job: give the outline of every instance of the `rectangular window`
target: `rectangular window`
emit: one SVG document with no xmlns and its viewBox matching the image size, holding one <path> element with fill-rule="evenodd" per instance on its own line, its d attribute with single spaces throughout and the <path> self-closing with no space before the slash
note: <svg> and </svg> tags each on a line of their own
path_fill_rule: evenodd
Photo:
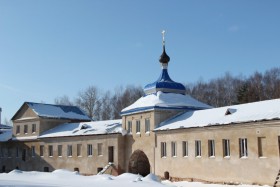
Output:
<svg viewBox="0 0 280 187">
<path fill-rule="evenodd" d="M 148 119 L 145 119 L 145 132 L 147 132 L 145 133 L 150 132 L 150 119 L 146 118 Z"/>
<path fill-rule="evenodd" d="M 213 140 L 208 140 L 208 153 L 209 157 L 214 157 L 215 155 L 215 141 Z"/>
<path fill-rule="evenodd" d="M 161 142 L 161 157 L 166 157 L 167 156 L 166 151 L 166 142 Z"/>
<path fill-rule="evenodd" d="M 92 150 L 92 144 L 88 144 L 87 147 L 87 154 L 88 156 L 92 156 L 93 155 Z"/>
<path fill-rule="evenodd" d="M 140 133 L 140 129 L 141 131 L 140 126 L 140 120 L 137 120 L 136 123 L 136 133 Z"/>
<path fill-rule="evenodd" d="M 44 155 L 44 145 L 40 145 L 40 156 L 43 157 Z"/>
<path fill-rule="evenodd" d="M 27 134 L 28 132 L 28 125 L 24 125 L 24 134 Z"/>
<path fill-rule="evenodd" d="M 72 157 L 72 145 L 67 145 L 67 155 L 68 157 Z"/>
<path fill-rule="evenodd" d="M 201 141 L 200 140 L 196 140 L 195 143 L 195 156 L 197 157 L 201 157 Z"/>
<path fill-rule="evenodd" d="M 265 156 L 264 151 L 264 147 L 266 143 L 266 138 L 264 137 L 258 137 L 258 156 L 260 157 L 264 157 Z"/>
<path fill-rule="evenodd" d="M 102 148 L 103 150 L 103 144 L 102 143 L 98 143 L 98 156 L 99 156 L 103 155 L 102 151 L 103 152 Z"/>
<path fill-rule="evenodd" d="M 20 125 L 17 125 L 16 128 L 16 134 L 20 134 Z"/>
<path fill-rule="evenodd" d="M 8 158 L 11 158 L 12 156 L 12 152 L 11 148 L 9 148 L 7 149 L 8 153 Z"/>
<path fill-rule="evenodd" d="M 77 144 L 77 156 L 80 157 L 82 156 L 82 144 Z"/>
<path fill-rule="evenodd" d="M 240 158 L 244 157 L 248 157 L 247 143 L 247 139 L 245 138 L 240 138 L 239 140 L 239 144 Z"/>
<path fill-rule="evenodd" d="M 3 147 L 0 147 L 0 157 L 3 158 L 4 156 L 4 152 Z"/>
<path fill-rule="evenodd" d="M 19 156 L 19 147 L 16 147 L 16 158 L 20 157 Z"/>
<path fill-rule="evenodd" d="M 49 152 L 49 157 L 53 157 L 53 146 L 51 145 L 48 146 Z"/>
<path fill-rule="evenodd" d="M 57 149 L 58 147 L 58 157 L 62 157 L 62 145 L 58 145 Z"/>
<path fill-rule="evenodd" d="M 182 153 L 183 155 L 181 156 L 186 157 L 188 156 L 188 142 L 187 141 L 183 141 L 182 144 Z"/>
<path fill-rule="evenodd" d="M 31 146 L 31 156 L 34 157 L 35 157 L 35 146 Z"/>
<path fill-rule="evenodd" d="M 36 124 L 32 124 L 32 133 L 35 133 L 36 131 Z"/>
<path fill-rule="evenodd" d="M 23 149 L 22 152 L 22 161 L 26 161 L 26 153 L 27 153 L 26 149 Z"/>
<path fill-rule="evenodd" d="M 177 155 L 177 147 L 176 142 L 171 142 L 171 153 L 172 157 L 176 157 Z"/>
<path fill-rule="evenodd" d="M 132 133 L 132 121 L 128 121 L 128 128 L 127 126 L 128 133 Z"/>
<path fill-rule="evenodd" d="M 230 157 L 230 140 L 228 139 L 223 139 L 223 156 L 226 157 Z"/>
</svg>

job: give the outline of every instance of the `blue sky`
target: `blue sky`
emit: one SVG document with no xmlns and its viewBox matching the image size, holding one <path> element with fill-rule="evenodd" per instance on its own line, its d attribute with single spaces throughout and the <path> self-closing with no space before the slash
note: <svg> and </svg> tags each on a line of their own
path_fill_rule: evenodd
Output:
<svg viewBox="0 0 280 187">
<path fill-rule="evenodd" d="M 118 1 L 110 0 L 75 0 L 43 1 L 33 0 L 19 1 L 7 0 L 0 0 L 0 106 L 3 110 L 2 115 L 2 123 L 5 118 L 10 119 L 19 108 L 24 101 L 53 103 L 57 96 L 67 95 L 71 98 L 76 97 L 77 93 L 91 85 L 96 86 L 105 91 L 112 90 L 119 85 L 138 85 L 143 86 L 157 79 L 160 73 L 160 67 L 158 59 L 162 51 L 162 39 L 161 30 L 166 29 L 166 50 L 171 59 L 169 66 L 170 76 L 176 81 L 183 83 L 193 83 L 201 79 L 205 81 L 222 76 L 225 72 L 229 72 L 233 75 L 241 75 L 248 76 L 256 71 L 263 72 L 273 67 L 279 67 L 280 63 L 280 1 L 274 0 L 269 1 L 259 0 L 238 0 L 234 1 L 216 0 L 211 1 L 191 0 L 186 1 L 182 0 L 124 0 Z"/>
</svg>

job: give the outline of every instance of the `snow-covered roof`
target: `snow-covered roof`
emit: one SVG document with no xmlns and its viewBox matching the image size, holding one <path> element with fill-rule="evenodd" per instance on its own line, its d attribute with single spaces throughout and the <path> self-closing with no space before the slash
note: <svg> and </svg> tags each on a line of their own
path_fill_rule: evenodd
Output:
<svg viewBox="0 0 280 187">
<path fill-rule="evenodd" d="M 11 129 L 13 127 L 6 125 L 0 124 L 0 130 L 3 129 Z"/>
<path fill-rule="evenodd" d="M 155 129 L 155 131 L 163 130 L 184 128 L 201 127 L 215 125 L 233 124 L 240 123 L 252 122 L 256 121 L 271 120 L 280 119 L 280 99 L 273 99 L 275 100 L 270 100 L 251 103 L 236 105 L 217 108 L 195 111 L 191 111 L 183 113 L 161 123 L 158 128 Z"/>
<path fill-rule="evenodd" d="M 118 120 L 97 121 L 91 122 L 70 123 L 66 123 L 58 126 L 45 132 L 40 136 L 37 138 L 57 137 L 73 136 L 90 135 L 110 134 L 115 133 L 120 133 L 124 135 L 126 132 L 122 127 L 122 120 L 120 119 Z"/>
<path fill-rule="evenodd" d="M 0 132 L 0 142 L 5 142 L 11 139 L 12 137 L 12 129 L 1 129 Z"/>
<path fill-rule="evenodd" d="M 91 120 L 79 107 L 75 106 L 55 105 L 51 104 L 47 104 L 30 102 L 26 102 L 22 105 L 26 104 L 40 117 L 44 118 L 61 119 L 81 120 L 87 121 L 91 121 Z M 14 119 L 18 112 L 17 112 L 12 119 Z"/>
<path fill-rule="evenodd" d="M 134 103 L 131 105 L 125 108 L 121 111 L 121 115 L 125 115 L 146 111 L 150 111 L 156 109 L 175 109 L 194 110 L 207 109 L 212 107 L 199 101 L 195 99 L 188 95 L 185 95 L 173 93 L 166 93 L 159 91 L 158 93 L 143 96 Z"/>
</svg>

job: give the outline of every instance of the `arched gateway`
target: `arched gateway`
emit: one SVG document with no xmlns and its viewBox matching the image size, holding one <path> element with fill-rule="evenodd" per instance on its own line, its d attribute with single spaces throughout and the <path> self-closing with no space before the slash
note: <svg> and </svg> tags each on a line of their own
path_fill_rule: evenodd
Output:
<svg viewBox="0 0 280 187">
<path fill-rule="evenodd" d="M 150 164 L 148 158 L 144 152 L 140 150 L 135 150 L 137 151 L 134 151 L 129 160 L 129 164 L 128 169 L 129 172 L 135 174 L 139 174 L 143 176 L 145 176 L 149 174 L 150 172 Z"/>
</svg>

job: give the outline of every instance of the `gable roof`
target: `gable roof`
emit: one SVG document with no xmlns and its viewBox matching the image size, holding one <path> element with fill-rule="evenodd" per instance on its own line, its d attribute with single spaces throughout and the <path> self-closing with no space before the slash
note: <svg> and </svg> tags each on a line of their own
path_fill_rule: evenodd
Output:
<svg viewBox="0 0 280 187">
<path fill-rule="evenodd" d="M 197 100 L 188 95 L 184 95 L 175 93 L 166 93 L 159 91 L 157 93 L 153 94 L 146 95 L 137 100 L 136 102 L 129 106 L 125 108 L 121 111 L 121 115 L 125 115 L 146 111 L 150 111 L 156 109 L 164 109 L 169 110 L 167 109 L 178 110 L 198 110 L 212 108 L 212 107 Z"/>
<path fill-rule="evenodd" d="M 91 121 L 91 120 L 79 107 L 75 106 L 58 105 L 39 103 L 29 102 L 25 102 L 13 117 L 12 120 L 14 120 L 17 115 L 22 108 L 26 105 L 32 109 L 35 114 L 42 118 L 57 119 L 65 119 L 78 120 Z"/>
<path fill-rule="evenodd" d="M 267 120 L 280 120 L 280 99 L 273 99 L 275 100 L 270 100 L 251 103 L 236 105 L 217 108 L 195 111 L 191 111 L 183 113 L 161 123 L 154 131 L 164 130 L 186 128 L 201 127 L 217 125 L 234 124 L 250 122 L 262 121 Z"/>
</svg>

